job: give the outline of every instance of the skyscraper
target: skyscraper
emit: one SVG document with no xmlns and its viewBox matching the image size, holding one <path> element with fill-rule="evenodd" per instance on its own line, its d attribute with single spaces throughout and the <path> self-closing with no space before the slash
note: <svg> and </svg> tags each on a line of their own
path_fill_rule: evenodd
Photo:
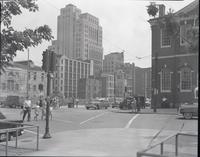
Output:
<svg viewBox="0 0 200 157">
<path fill-rule="evenodd" d="M 63 7 L 60 12 L 60 14 L 57 19 L 57 53 L 61 55 L 63 55 L 69 58 L 75 58 L 76 42 L 77 38 L 77 22 L 82 11 L 75 6 L 71 4 L 68 5 L 66 5 L 64 9 Z"/>
<path fill-rule="evenodd" d="M 94 64 L 94 74 L 98 74 L 102 69 L 103 50 L 102 43 L 102 28 L 99 24 L 99 19 L 96 17 L 88 13 L 85 13 L 81 14 L 81 10 L 79 9 L 75 6 L 71 4 L 67 5 L 66 6 L 66 7 L 61 9 L 61 13 L 58 17 L 58 21 L 57 42 L 57 46 L 56 50 L 58 54 L 63 55 L 69 58 L 84 60 L 93 60 Z"/>
</svg>

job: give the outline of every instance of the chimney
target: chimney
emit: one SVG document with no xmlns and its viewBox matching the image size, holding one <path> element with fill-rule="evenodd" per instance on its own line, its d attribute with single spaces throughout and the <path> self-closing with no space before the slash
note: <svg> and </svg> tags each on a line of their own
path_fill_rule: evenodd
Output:
<svg viewBox="0 0 200 157">
<path fill-rule="evenodd" d="M 159 17 L 161 17 L 165 15 L 165 5 L 161 4 L 160 6 L 159 4 Z"/>
</svg>

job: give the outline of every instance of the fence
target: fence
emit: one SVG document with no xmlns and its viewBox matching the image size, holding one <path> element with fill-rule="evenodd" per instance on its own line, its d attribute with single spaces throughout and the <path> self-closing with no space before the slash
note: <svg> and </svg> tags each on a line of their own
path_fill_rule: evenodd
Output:
<svg viewBox="0 0 200 157">
<path fill-rule="evenodd" d="M 181 157 L 185 157 L 184 156 L 184 153 L 180 154 L 179 149 L 179 145 L 181 144 L 179 140 L 180 140 L 180 136 L 195 137 L 195 139 L 191 139 L 194 141 L 196 149 L 195 147 L 195 149 L 196 153 L 194 154 L 193 155 L 189 153 L 185 154 L 185 156 L 189 157 L 189 156 L 193 157 L 197 156 L 197 134 L 186 133 L 180 132 L 182 133 L 176 133 L 166 138 L 160 142 L 157 143 L 153 145 L 148 148 L 141 151 L 137 152 L 137 157 L 155 157 L 173 157 L 171 156 L 179 157 L 177 156 L 181 155 Z M 168 142 L 166 141 L 170 141 L 169 140 L 173 140 L 175 142 L 174 147 L 175 145 L 174 152 L 171 150 L 173 153 L 164 153 L 164 144 Z M 158 146 L 160 146 L 160 148 L 156 149 L 156 153 L 155 154 L 155 150 L 152 154 L 151 150 L 152 150 Z M 187 149 L 187 150 L 192 152 L 194 153 L 194 150 L 191 150 Z M 188 139 L 184 140 L 186 141 L 188 145 Z M 157 152 L 160 151 L 159 155 Z M 175 139 L 175 140 L 173 139 L 174 137 Z M 166 147 L 167 149 L 167 144 Z"/>
<path fill-rule="evenodd" d="M 37 134 L 36 139 L 37 137 L 36 142 L 37 140 L 36 145 L 36 150 L 40 149 L 39 148 L 39 126 L 32 125 L 28 124 L 20 123 L 8 122 L 4 122 L 7 123 L 13 124 L 17 126 L 16 128 L 0 129 L 0 134 L 4 134 L 6 135 L 5 148 L 5 156 L 8 156 L 8 144 L 10 137 L 9 139 L 9 134 L 10 132 L 14 132 L 16 133 L 15 142 L 15 148 L 18 148 L 18 138 L 19 134 L 18 136 L 19 131 L 27 129 L 36 128 L 37 130 Z"/>
</svg>

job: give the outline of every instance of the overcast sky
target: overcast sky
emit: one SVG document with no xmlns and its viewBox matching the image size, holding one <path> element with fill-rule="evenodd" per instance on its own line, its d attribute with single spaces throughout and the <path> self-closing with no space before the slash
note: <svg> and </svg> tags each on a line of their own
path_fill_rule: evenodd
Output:
<svg viewBox="0 0 200 157">
<path fill-rule="evenodd" d="M 13 18 L 12 24 L 16 29 L 21 30 L 25 28 L 34 28 L 45 24 L 49 25 L 52 30 L 53 35 L 55 40 L 57 37 L 57 17 L 60 13 L 60 9 L 65 7 L 66 5 L 70 3 L 76 6 L 84 13 L 87 12 L 99 18 L 99 22 L 103 29 L 103 41 L 104 55 L 113 52 L 120 52 L 123 50 L 125 51 L 124 56 L 125 62 L 134 62 L 136 66 L 143 67 L 151 67 L 151 32 L 150 25 L 147 21 L 151 18 L 147 13 L 146 6 L 150 4 L 150 1 L 146 0 L 80 0 L 38 0 L 37 2 L 39 6 L 39 11 L 35 13 L 29 12 L 23 10 L 23 14 L 19 16 Z M 30 48 L 30 59 L 33 60 L 36 65 L 41 65 L 42 61 L 42 53 L 52 42 L 44 42 L 36 48 Z M 174 1 L 164 1 L 154 1 L 158 4 L 165 4 L 166 8 L 166 12 L 170 8 L 176 11 L 182 8 L 194 0 Z M 18 52 L 15 60 L 23 60 L 27 59 L 27 51 L 23 52 Z M 141 59 L 137 59 L 136 56 L 141 57 L 146 56 Z"/>
</svg>

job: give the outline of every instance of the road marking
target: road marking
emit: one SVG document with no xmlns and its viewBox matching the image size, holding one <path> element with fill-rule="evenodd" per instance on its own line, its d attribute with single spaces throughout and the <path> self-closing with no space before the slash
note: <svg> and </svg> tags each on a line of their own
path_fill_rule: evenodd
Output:
<svg viewBox="0 0 200 157">
<path fill-rule="evenodd" d="M 134 120 L 141 114 L 137 114 L 132 117 L 124 128 L 126 128 L 126 129 L 130 127 L 130 126 L 133 121 Z"/>
<path fill-rule="evenodd" d="M 81 125 L 89 121 L 99 117 L 105 114 L 105 112 L 100 114 L 90 118 L 86 120 L 81 122 L 80 125 Z"/>
<path fill-rule="evenodd" d="M 53 120 L 66 123 L 72 123 L 72 121 L 63 120 L 61 119 L 53 118 Z"/>
</svg>

